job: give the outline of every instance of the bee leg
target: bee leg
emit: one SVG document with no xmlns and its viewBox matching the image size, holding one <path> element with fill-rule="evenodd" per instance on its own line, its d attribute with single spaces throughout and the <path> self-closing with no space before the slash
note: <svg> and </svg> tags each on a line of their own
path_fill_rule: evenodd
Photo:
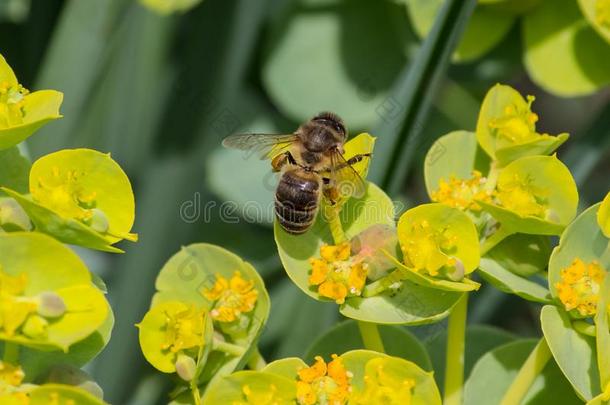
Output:
<svg viewBox="0 0 610 405">
<path fill-rule="evenodd" d="M 346 161 L 346 164 L 349 165 L 353 165 L 371 156 L 373 154 L 369 153 L 364 153 L 366 154 L 359 154 L 352 157 Z"/>
<path fill-rule="evenodd" d="M 335 205 L 338 198 L 339 198 L 339 194 L 338 190 L 334 187 L 330 186 L 331 180 L 328 178 L 323 177 L 322 180 L 323 180 L 324 188 L 323 192 L 325 197 L 330 203 L 333 207 Z"/>
<path fill-rule="evenodd" d="M 292 164 L 296 164 L 296 162 L 294 158 L 289 151 L 279 155 L 273 158 L 271 162 L 273 172 L 279 172 L 283 166 L 287 163 Z"/>
</svg>

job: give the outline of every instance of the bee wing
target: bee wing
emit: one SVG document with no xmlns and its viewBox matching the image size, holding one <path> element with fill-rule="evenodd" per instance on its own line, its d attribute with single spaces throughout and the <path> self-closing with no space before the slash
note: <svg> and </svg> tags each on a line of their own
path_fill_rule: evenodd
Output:
<svg viewBox="0 0 610 405">
<path fill-rule="evenodd" d="M 340 195 L 347 198 L 351 196 L 358 198 L 363 197 L 366 191 L 366 183 L 358 173 L 348 162 L 338 150 L 331 153 L 331 171 L 330 169 L 331 182 L 335 188 L 339 191 Z"/>
<path fill-rule="evenodd" d="M 271 159 L 280 154 L 288 150 L 297 139 L 296 134 L 274 134 L 252 133 L 246 133 L 244 134 L 235 134 L 227 137 L 221 142 L 224 147 L 250 151 L 258 155 L 262 159 Z"/>
</svg>

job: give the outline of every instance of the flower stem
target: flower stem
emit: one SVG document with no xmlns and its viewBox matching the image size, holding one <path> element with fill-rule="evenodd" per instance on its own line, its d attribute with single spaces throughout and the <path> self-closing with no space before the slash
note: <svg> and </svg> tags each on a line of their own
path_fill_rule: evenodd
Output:
<svg viewBox="0 0 610 405">
<path fill-rule="evenodd" d="M 358 321 L 358 325 L 363 342 L 365 348 L 371 350 L 376 351 L 381 353 L 385 353 L 385 351 L 382 339 L 378 329 L 378 326 L 374 323 L 367 322 L 363 321 Z"/>
<path fill-rule="evenodd" d="M 492 235 L 485 239 L 480 248 L 480 254 L 481 258 L 507 237 L 515 233 L 511 230 L 510 230 L 505 226 L 500 226 Z"/>
<path fill-rule="evenodd" d="M 226 342 L 214 338 L 213 345 L 213 350 L 221 351 L 228 354 L 236 356 L 240 356 L 245 353 L 245 349 L 238 345 Z"/>
<path fill-rule="evenodd" d="M 464 293 L 449 315 L 447 342 L 444 393 L 444 405 L 460 405 L 462 402 L 462 396 L 464 373 L 464 360 L 465 334 L 467 314 L 468 293 Z"/>
<path fill-rule="evenodd" d="M 551 357 L 551 353 L 544 336 L 538 343 L 530 354 L 506 393 L 505 394 L 500 405 L 510 405 L 520 403 L 523 398 L 527 393 L 532 384 L 535 379 L 544 368 Z"/>
<path fill-rule="evenodd" d="M 577 320 L 572 322 L 572 325 L 575 330 L 580 333 L 588 336 L 595 337 L 596 335 L 596 330 L 595 325 L 589 323 L 584 321 Z"/>
<path fill-rule="evenodd" d="M 339 244 L 347 240 L 345 233 L 344 233 L 339 214 L 339 210 L 335 207 L 330 206 L 325 208 L 325 217 L 329 225 L 330 230 L 335 244 Z"/>
<path fill-rule="evenodd" d="M 255 347 L 253 352 L 248 361 L 248 365 L 250 369 L 255 370 L 260 370 L 264 368 L 267 364 L 265 360 L 260 353 L 260 352 L 257 347 Z"/>
<path fill-rule="evenodd" d="M 190 387 L 195 405 L 200 405 L 201 403 L 201 395 L 197 383 L 196 379 L 193 379 L 190 384 Z"/>
<path fill-rule="evenodd" d="M 3 361 L 14 365 L 18 364 L 20 347 L 17 343 L 5 341 L 4 344 L 4 348 Z"/>
</svg>

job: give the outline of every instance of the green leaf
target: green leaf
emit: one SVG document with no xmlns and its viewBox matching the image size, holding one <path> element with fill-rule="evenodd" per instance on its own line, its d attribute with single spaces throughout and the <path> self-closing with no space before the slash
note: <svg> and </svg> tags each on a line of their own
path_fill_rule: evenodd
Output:
<svg viewBox="0 0 610 405">
<path fill-rule="evenodd" d="M 569 135 L 564 133 L 556 136 L 545 134 L 539 134 L 535 131 L 537 116 L 531 112 L 531 104 L 533 98 L 526 101 L 520 93 L 508 85 L 495 84 L 487 93 L 482 103 L 477 123 L 476 132 L 478 142 L 490 157 L 498 160 L 502 166 L 522 157 L 540 155 L 549 155 L 568 139 Z"/>
<path fill-rule="evenodd" d="M 47 233 L 66 243 L 79 245 L 107 251 L 120 251 L 111 245 L 123 239 L 137 241 L 137 235 L 129 233 L 133 224 L 135 215 L 135 206 L 133 192 L 129 180 L 118 164 L 109 155 L 88 149 L 64 150 L 47 155 L 33 163 L 30 173 L 30 185 L 31 199 L 12 190 L 4 189 L 6 193 L 17 200 L 30 217 L 39 231 Z"/>
<path fill-rule="evenodd" d="M 202 0 L 174 0 L 170 1 L 154 0 L 139 0 L 139 3 L 151 10 L 161 15 L 168 15 L 174 13 L 184 13 L 197 6 Z"/>
<path fill-rule="evenodd" d="M 438 14 L 434 25 L 419 51 L 412 65 L 404 69 L 394 85 L 389 98 L 388 107 L 386 107 L 379 123 L 372 132 L 383 139 L 376 151 L 377 159 L 373 160 L 371 168 L 371 180 L 393 195 L 397 193 L 404 184 L 417 150 L 421 146 L 422 124 L 426 118 L 431 104 L 436 95 L 436 91 L 440 86 L 440 82 L 446 78 L 445 72 L 449 64 L 450 57 L 458 43 L 476 4 L 476 0 L 448 0 L 443 6 Z"/>
<path fill-rule="evenodd" d="M 331 354 L 338 354 L 364 347 L 362 339 L 356 322 L 352 320 L 348 320 L 336 325 L 326 331 L 312 343 L 303 356 L 306 363 L 312 363 L 315 356 L 321 356 L 324 358 L 330 358 Z M 432 370 L 431 363 L 425 348 L 416 337 L 406 330 L 398 326 L 380 325 L 379 329 L 386 354 L 408 360 L 416 364 L 423 369 L 428 371 Z"/>
<path fill-rule="evenodd" d="M 554 306 L 545 305 L 541 313 L 541 321 L 543 333 L 555 360 L 565 376 L 569 380 L 577 394 L 585 400 L 589 400 L 600 392 L 599 375 L 595 358 L 595 343 L 593 338 L 579 333 L 572 327 L 570 318 L 566 312 Z"/>
<path fill-rule="evenodd" d="M 439 186 L 441 180 L 448 181 L 452 176 L 458 179 L 468 179 L 472 177 L 473 170 L 478 170 L 483 173 L 487 173 L 489 169 L 489 160 L 479 147 L 474 133 L 467 131 L 453 131 L 441 137 L 431 146 L 426 155 L 424 166 L 424 174 L 426 187 L 429 197 L 438 190 Z"/>
<path fill-rule="evenodd" d="M 0 197 L 0 230 L 7 232 L 22 231 L 32 231 L 33 226 L 27 214 L 15 199 L 11 198 L 6 198 Z"/>
<path fill-rule="evenodd" d="M 101 405 L 106 404 L 105 402 L 86 391 L 84 389 L 72 386 L 59 384 L 45 384 L 35 388 L 29 392 L 30 405 L 46 405 L 55 400 L 59 404 L 67 404 L 72 403 L 80 405 Z"/>
<path fill-rule="evenodd" d="M 187 246 L 170 258 L 161 270 L 157 278 L 156 285 L 158 292 L 153 296 L 151 308 L 169 301 L 177 301 L 187 304 L 193 304 L 202 309 L 210 310 L 213 303 L 206 299 L 203 294 L 204 290 L 211 289 L 214 285 L 217 274 L 229 279 L 233 276 L 235 272 L 239 271 L 244 279 L 253 282 L 258 295 L 255 307 L 251 314 L 251 321 L 247 328 L 245 337 L 236 339 L 233 343 L 243 346 L 246 350 L 242 356 L 225 356 L 221 358 L 222 370 L 216 370 L 216 376 L 227 374 L 243 366 L 248 358 L 248 351 L 257 340 L 269 315 L 269 297 L 262 280 L 254 268 L 249 264 L 236 255 L 220 247 L 208 244 L 193 244 Z"/>
<path fill-rule="evenodd" d="M 597 222 L 603 233 L 607 238 L 610 238 L 610 193 L 608 193 L 604 199 L 599 207 L 597 214 Z"/>
<path fill-rule="evenodd" d="M 595 316 L 596 338 L 597 361 L 600 377 L 600 386 L 606 390 L 610 383 L 610 331 L 609 327 L 610 287 L 610 277 L 606 275 L 599 292 L 599 300 L 597 304 L 597 312 Z"/>
<path fill-rule="evenodd" d="M 28 177 L 31 165 L 28 159 L 21 155 L 17 146 L 3 150 L 0 150 L 0 186 L 10 188 L 20 193 L 28 193 Z"/>
<path fill-rule="evenodd" d="M 548 237 L 538 235 L 514 234 L 509 236 L 487 253 L 486 257 L 492 260 L 505 269 L 521 277 L 528 277 L 540 272 L 544 271 L 547 266 L 551 251 L 550 241 Z"/>
<path fill-rule="evenodd" d="M 601 205 L 596 204 L 583 212 L 566 228 L 561 237 L 558 245 L 553 251 L 550 258 L 548 275 L 549 287 L 551 292 L 554 297 L 558 296 L 556 285 L 561 281 L 561 270 L 568 267 L 573 263 L 574 259 L 578 258 L 587 263 L 594 261 L 598 261 L 602 268 L 610 269 L 610 250 L 609 239 L 604 236 L 597 223 L 597 219 L 596 215 Z"/>
<path fill-rule="evenodd" d="M 609 16 L 610 11 L 608 5 L 602 1 L 598 0 L 579 0 L 578 3 L 583 14 L 590 24 L 600 36 L 602 36 L 606 41 L 610 43 L 610 23 Z M 605 17 L 602 17 L 603 13 L 605 13 Z"/>
<path fill-rule="evenodd" d="M 543 212 L 544 217 L 531 215 L 528 211 L 517 212 L 496 204 L 478 201 L 481 206 L 492 215 L 504 226 L 511 231 L 529 234 L 552 235 L 560 234 L 563 229 L 575 217 L 578 201 L 578 195 L 575 182 L 566 166 L 554 156 L 527 156 L 519 159 L 509 164 L 499 173 L 497 186 L 499 194 L 505 192 L 503 205 L 509 205 L 515 204 L 516 210 L 523 210 L 519 206 L 523 201 L 511 191 L 527 186 L 527 192 L 537 201 L 542 201 Z M 523 182 L 526 186 L 520 186 L 515 182 Z"/>
<path fill-rule="evenodd" d="M 530 301 L 545 303 L 551 303 L 551 298 L 550 293 L 548 289 L 533 281 L 527 279 L 515 274 L 499 263 L 489 258 L 482 258 L 479 268 L 479 274 L 487 281 L 503 292 L 516 295 Z"/>
<path fill-rule="evenodd" d="M 516 339 L 514 335 L 498 328 L 486 325 L 469 325 L 466 330 L 466 345 L 464 357 L 464 375 L 467 379 L 476 362 L 486 353 L 497 347 Z M 435 373 L 435 379 L 439 387 L 444 385 L 446 348 L 447 344 L 447 330 L 444 329 L 425 342 L 430 355 Z"/>
<path fill-rule="evenodd" d="M 458 46 L 453 55 L 453 60 L 457 62 L 468 62 L 479 58 L 495 47 L 506 36 L 516 19 L 514 15 L 489 7 L 480 4 L 476 7 Z M 412 25 L 419 37 L 424 38 L 432 27 L 435 19 L 442 4 L 442 0 L 406 0 Z"/>
<path fill-rule="evenodd" d="M 283 376 L 292 380 L 296 380 L 299 370 L 308 366 L 304 361 L 299 358 L 291 357 L 277 360 L 270 363 L 261 370 L 261 371 L 279 375 Z"/>
<path fill-rule="evenodd" d="M 20 331 L 10 335 L 4 331 L 0 332 L 0 339 L 18 343 L 34 348 L 62 350 L 67 352 L 71 345 L 84 339 L 101 326 L 108 317 L 108 305 L 102 293 L 92 285 L 89 272 L 78 256 L 68 248 L 46 235 L 35 233 L 23 233 L 0 234 L 0 251 L 13 253 L 0 256 L 0 265 L 4 273 L 12 277 L 24 274 L 27 278 L 24 290 L 19 296 L 33 299 L 43 293 L 53 292 L 61 297 L 66 309 L 61 317 L 49 318 L 45 334 L 40 337 L 33 338 Z"/>
<path fill-rule="evenodd" d="M 247 403 L 256 404 L 271 403 L 286 404 L 293 403 L 296 396 L 296 382 L 280 375 L 267 372 L 251 371 L 240 371 L 227 376 L 221 377 L 208 387 L 202 401 L 202 405 L 213 405 L 225 403 Z M 250 395 L 245 394 L 244 389 L 247 385 L 249 389 Z"/>
<path fill-rule="evenodd" d="M 610 59 L 599 55 L 610 55 L 610 45 L 599 36 L 583 17 L 576 2 L 572 0 L 555 0 L 553 1 L 544 1 L 532 11 L 524 16 L 523 31 L 525 50 L 524 64 L 529 74 L 534 82 L 552 94 L 569 97 L 591 94 L 610 82 Z"/>
<path fill-rule="evenodd" d="M 406 17 L 397 5 L 390 2 L 377 2 L 373 4 L 365 0 L 355 0 L 348 2 L 333 2 L 330 7 L 309 2 L 301 2 L 286 13 L 281 14 L 272 27 L 262 69 L 263 82 L 271 98 L 282 112 L 298 122 L 306 121 L 322 110 L 334 111 L 345 119 L 349 127 L 360 129 L 370 127 L 378 118 L 379 111 L 383 112 L 383 104 L 387 101 L 389 89 L 407 61 L 406 50 L 411 43 L 407 29 Z M 303 55 L 307 55 L 308 63 L 302 63 Z"/>
<path fill-rule="evenodd" d="M 505 393 L 514 379 L 533 348 L 536 342 L 528 339 L 508 343 L 489 352 L 479 359 L 466 382 L 464 392 L 464 405 L 500 403 Z M 565 404 L 581 404 L 580 400 L 575 396 L 573 391 L 561 374 L 554 362 L 550 361 L 535 379 L 521 403 L 526 405 L 560 403 Z"/>
</svg>

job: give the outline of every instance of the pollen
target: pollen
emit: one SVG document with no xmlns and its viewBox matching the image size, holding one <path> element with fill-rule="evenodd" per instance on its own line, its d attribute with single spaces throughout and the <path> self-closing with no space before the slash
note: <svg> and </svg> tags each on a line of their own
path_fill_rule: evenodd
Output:
<svg viewBox="0 0 610 405">
<path fill-rule="evenodd" d="M 365 389 L 349 402 L 357 405 L 376 404 L 399 405 L 408 405 L 412 404 L 413 390 L 416 384 L 414 380 L 409 378 L 398 378 L 385 371 L 383 365 L 379 364 L 374 370 L 374 372 L 364 376 Z"/>
<path fill-rule="evenodd" d="M 215 283 L 212 288 L 203 290 L 204 297 L 214 303 L 210 314 L 215 321 L 222 322 L 232 322 L 240 318 L 242 314 L 246 314 L 252 312 L 255 307 L 258 296 L 258 292 L 254 287 L 254 282 L 251 280 L 245 280 L 239 271 L 236 271 L 230 280 L 219 274 L 216 275 Z"/>
<path fill-rule="evenodd" d="M 502 184 L 498 184 L 498 188 L 495 194 L 496 199 L 500 205 L 509 210 L 513 211 L 522 216 L 534 216 L 544 218 L 547 212 L 546 201 L 544 197 L 546 192 L 535 187 L 531 183 L 530 179 L 524 179 L 516 175 L 511 180 Z"/>
<path fill-rule="evenodd" d="M 346 404 L 349 396 L 352 391 L 351 385 L 352 373 L 346 370 L 341 358 L 334 354 L 332 354 L 332 361 L 327 364 L 321 356 L 316 356 L 314 364 L 310 367 L 304 368 L 298 371 L 297 387 L 297 404 L 302 405 L 326 404 L 333 405 L 341 405 Z"/>
<path fill-rule="evenodd" d="M 539 116 L 531 111 L 531 106 L 535 98 L 532 96 L 527 96 L 527 103 L 525 107 L 513 104 L 507 105 L 504 109 L 502 116 L 489 121 L 489 126 L 497 135 L 498 139 L 514 144 L 520 144 L 528 141 L 536 137 L 535 126 Z"/>
<path fill-rule="evenodd" d="M 323 245 L 320 249 L 320 254 L 321 258 L 314 258 L 310 259 L 311 271 L 309 279 L 309 284 L 317 287 L 319 295 L 328 298 L 333 299 L 338 304 L 343 304 L 347 296 L 359 296 L 365 285 L 368 272 L 368 264 L 351 257 L 351 247 L 350 242 L 346 242 L 336 245 Z"/>
<path fill-rule="evenodd" d="M 438 202 L 456 208 L 463 210 L 481 211 L 481 207 L 477 204 L 476 200 L 481 200 L 491 202 L 491 193 L 485 189 L 487 178 L 482 176 L 481 172 L 474 170 L 470 178 L 465 180 L 459 179 L 452 175 L 447 182 L 442 178 L 439 183 L 439 189 L 431 194 L 432 201 Z"/>
<path fill-rule="evenodd" d="M 580 316 L 586 317 L 590 317 L 596 314 L 600 287 L 606 274 L 606 272 L 596 260 L 586 263 L 579 258 L 575 258 L 571 265 L 561 270 L 560 275 L 561 281 L 555 284 L 560 301 L 562 302 L 567 311 L 576 310 Z"/>
<path fill-rule="evenodd" d="M 173 313 L 166 312 L 166 319 L 165 338 L 162 344 L 161 349 L 170 351 L 174 353 L 193 348 L 197 348 L 202 346 L 204 341 L 204 329 L 206 312 L 192 306 L 187 309 Z"/>
<path fill-rule="evenodd" d="M 435 229 L 425 220 L 413 224 L 409 235 L 401 242 L 401 247 L 406 265 L 416 271 L 424 272 L 432 276 L 437 276 L 443 267 L 455 267 L 456 263 L 455 259 L 449 254 L 455 247 L 455 238 L 448 236 L 444 229 Z"/>
<path fill-rule="evenodd" d="M 595 18 L 598 23 L 605 28 L 610 29 L 610 0 L 596 0 L 595 7 Z"/>
</svg>

